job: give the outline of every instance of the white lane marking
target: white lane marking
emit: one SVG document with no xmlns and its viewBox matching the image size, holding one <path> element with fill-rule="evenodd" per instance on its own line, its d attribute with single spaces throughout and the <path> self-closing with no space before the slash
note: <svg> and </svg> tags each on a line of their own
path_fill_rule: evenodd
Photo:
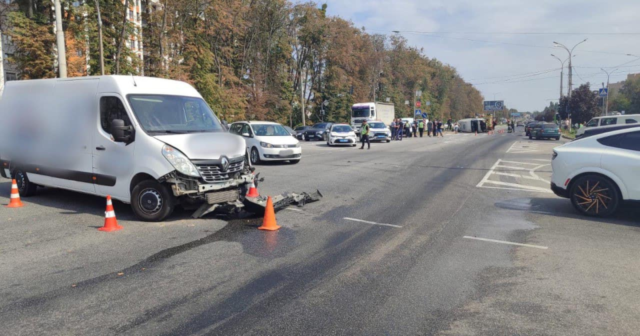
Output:
<svg viewBox="0 0 640 336">
<path fill-rule="evenodd" d="M 357 219 L 346 217 L 343 218 L 343 219 L 351 221 L 359 222 L 368 224 L 373 225 L 386 226 L 398 228 L 402 228 L 402 226 L 391 224 L 380 223 L 369 221 Z"/>
<path fill-rule="evenodd" d="M 489 180 L 488 180 L 484 183 L 487 183 L 504 186 L 515 188 L 519 188 L 525 190 L 533 191 L 537 191 L 547 193 L 552 193 L 552 191 L 548 189 L 537 187 L 518 184 L 505 182 Z"/>
<path fill-rule="evenodd" d="M 305 213 L 305 211 L 299 209 L 288 207 L 284 209 L 297 212 Z"/>
<path fill-rule="evenodd" d="M 551 160 L 543 159 L 529 159 L 527 160 L 538 161 L 547 162 L 551 162 Z"/>
<path fill-rule="evenodd" d="M 484 177 L 478 184 L 476 187 L 482 187 L 482 186 L 488 179 L 494 171 L 501 161 L 499 158 L 496 162 L 490 169 Z"/>
<path fill-rule="evenodd" d="M 548 249 L 548 247 L 544 246 L 517 243 L 505 241 L 491 239 L 475 237 L 468 236 L 464 236 L 463 238 L 468 239 L 483 241 L 497 243 L 511 245 L 541 249 Z"/>
<path fill-rule="evenodd" d="M 511 161 L 502 160 L 502 162 L 507 163 L 524 164 L 532 165 L 536 165 L 536 166 L 540 164 L 536 163 L 529 163 L 525 162 Z"/>
<path fill-rule="evenodd" d="M 528 170 L 527 168 L 521 167 L 509 166 L 499 165 L 496 167 L 501 168 L 516 170 Z"/>
<path fill-rule="evenodd" d="M 511 177 L 521 178 L 533 180 L 539 180 L 538 178 L 525 175 L 512 174 L 508 173 L 498 172 L 494 172 L 494 175 L 508 176 Z"/>
</svg>

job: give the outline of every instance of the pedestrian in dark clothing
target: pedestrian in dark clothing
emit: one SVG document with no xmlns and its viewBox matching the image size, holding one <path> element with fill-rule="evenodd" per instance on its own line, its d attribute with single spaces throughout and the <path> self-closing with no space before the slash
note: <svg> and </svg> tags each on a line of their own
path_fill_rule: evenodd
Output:
<svg viewBox="0 0 640 336">
<path fill-rule="evenodd" d="M 398 122 L 399 123 L 398 132 L 398 140 L 401 142 L 404 134 L 404 124 L 400 118 Z"/>
<path fill-rule="evenodd" d="M 452 120 L 450 117 L 447 122 L 448 128 L 449 130 L 453 130 L 452 125 Z"/>
<path fill-rule="evenodd" d="M 366 120 L 364 121 L 363 122 L 361 128 L 361 139 L 362 145 L 360 149 L 364 149 L 365 141 L 368 145 L 368 149 L 370 149 L 369 130 L 369 125 L 368 125 Z"/>
<path fill-rule="evenodd" d="M 438 135 L 442 136 L 443 138 L 443 125 L 442 121 L 438 121 L 437 134 Z"/>
<path fill-rule="evenodd" d="M 421 138 L 423 137 L 424 128 L 425 124 L 424 126 L 424 120 L 420 120 L 418 126 L 419 133 Z"/>
<path fill-rule="evenodd" d="M 412 123 L 412 127 L 413 137 L 416 138 L 417 136 L 417 120 L 414 120 L 413 125 Z"/>
<path fill-rule="evenodd" d="M 395 136 L 394 140 L 398 140 L 400 139 L 401 125 L 401 121 L 400 119 L 396 119 L 396 123 L 395 127 L 396 133 L 395 131 Z"/>
<path fill-rule="evenodd" d="M 429 120 L 427 124 L 427 134 L 430 138 L 432 133 L 433 127 L 433 121 Z"/>
<path fill-rule="evenodd" d="M 391 139 L 394 140 L 396 139 L 397 128 L 396 127 L 396 120 L 394 119 L 391 124 L 390 126 L 392 135 Z"/>
</svg>

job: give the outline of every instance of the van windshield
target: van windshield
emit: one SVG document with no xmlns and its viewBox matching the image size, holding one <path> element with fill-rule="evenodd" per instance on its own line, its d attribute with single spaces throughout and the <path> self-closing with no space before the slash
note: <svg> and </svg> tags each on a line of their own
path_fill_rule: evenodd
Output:
<svg viewBox="0 0 640 336">
<path fill-rule="evenodd" d="M 163 95 L 128 95 L 127 98 L 135 116 L 143 130 L 148 133 L 175 133 L 224 132 L 222 125 L 204 100 L 200 98 L 179 96 Z"/>
<path fill-rule="evenodd" d="M 355 118 L 360 118 L 364 117 L 367 118 L 371 116 L 369 107 L 367 106 L 365 107 L 352 107 L 352 117 Z"/>
</svg>

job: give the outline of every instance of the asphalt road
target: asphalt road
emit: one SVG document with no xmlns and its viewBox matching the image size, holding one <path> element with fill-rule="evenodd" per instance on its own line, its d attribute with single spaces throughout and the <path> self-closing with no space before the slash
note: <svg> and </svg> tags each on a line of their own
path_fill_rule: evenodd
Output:
<svg viewBox="0 0 640 336">
<path fill-rule="evenodd" d="M 303 143 L 303 160 L 298 164 L 268 164 L 257 167 L 265 181 L 258 187 L 262 195 L 273 195 L 288 191 L 322 191 L 324 200 L 277 213 L 280 232 L 257 231 L 260 218 L 231 219 L 212 216 L 195 221 L 181 211 L 164 223 L 136 222 L 128 206 L 116 202 L 115 211 L 124 230 L 114 233 L 101 233 L 105 199 L 54 189 L 44 189 L 21 209 L 0 208 L 0 329 L 2 335 L 518 335 L 637 335 L 640 325 L 636 312 L 640 311 L 639 211 L 630 208 L 607 220 L 593 220 L 579 216 L 568 201 L 549 193 L 550 154 L 557 141 L 529 141 L 520 133 L 488 135 L 448 134 L 443 138 L 406 139 L 401 142 L 371 144 L 373 149 L 331 148 L 320 142 Z M 0 204 L 8 203 L 9 181 L 0 182 Z"/>
</svg>

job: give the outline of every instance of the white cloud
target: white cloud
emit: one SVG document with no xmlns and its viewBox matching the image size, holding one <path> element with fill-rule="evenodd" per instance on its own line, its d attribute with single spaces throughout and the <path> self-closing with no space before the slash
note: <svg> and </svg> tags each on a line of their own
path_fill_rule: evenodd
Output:
<svg viewBox="0 0 640 336">
<path fill-rule="evenodd" d="M 473 83 L 487 83 L 493 77 L 535 72 L 560 67 L 559 62 L 551 57 L 551 52 L 562 58 L 568 57 L 566 51 L 552 48 L 552 42 L 557 41 L 571 46 L 588 37 L 588 41 L 575 50 L 573 87 L 590 80 L 595 87 L 607 78 L 598 68 L 616 65 L 633 60 L 627 53 L 640 55 L 640 35 L 589 35 L 596 32 L 640 32 L 637 15 L 640 11 L 640 0 L 618 0 L 604 2 L 600 0 L 540 0 L 536 1 L 514 0 L 398 0 L 328 0 L 329 15 L 336 15 L 352 21 L 359 27 L 364 27 L 370 32 L 391 34 L 392 30 L 411 31 L 479 33 L 484 32 L 534 32 L 581 33 L 577 35 L 560 34 L 554 35 L 506 35 L 462 34 L 433 36 L 421 34 L 402 33 L 412 45 L 424 48 L 426 54 L 456 67 L 462 76 Z M 477 85 L 487 99 L 504 99 L 508 106 L 527 111 L 540 110 L 559 95 L 559 71 L 510 82 Z M 628 72 L 640 72 L 640 61 L 630 64 L 638 67 L 625 67 L 612 77 L 612 81 L 622 80 Z M 565 94 L 567 82 L 565 77 Z"/>
</svg>

